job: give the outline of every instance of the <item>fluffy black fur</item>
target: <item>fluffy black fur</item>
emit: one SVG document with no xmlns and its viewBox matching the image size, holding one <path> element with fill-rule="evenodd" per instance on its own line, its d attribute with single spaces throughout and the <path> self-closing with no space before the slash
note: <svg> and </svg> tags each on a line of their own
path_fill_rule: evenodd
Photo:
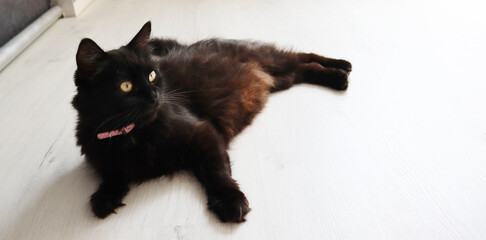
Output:
<svg viewBox="0 0 486 240">
<path fill-rule="evenodd" d="M 251 123 L 255 115 L 261 111 L 270 93 L 288 88 L 297 83 L 306 82 L 343 90 L 347 88 L 347 77 L 352 68 L 348 61 L 327 58 L 314 54 L 292 52 L 279 50 L 272 45 L 255 42 L 217 39 L 204 40 L 190 45 L 183 45 L 174 40 L 160 39 L 150 39 L 151 23 L 147 22 L 129 44 L 118 49 L 106 52 L 90 39 L 82 39 L 76 57 L 78 68 L 74 76 L 77 93 L 71 102 L 78 113 L 78 122 L 76 130 L 77 142 L 86 158 L 103 179 L 99 188 L 91 197 L 92 210 L 98 218 L 104 218 L 123 205 L 122 200 L 129 190 L 129 185 L 183 170 L 191 171 L 204 187 L 208 198 L 208 207 L 222 222 L 243 222 L 250 209 L 246 198 L 231 175 L 230 161 L 227 151 L 230 140 Z M 127 134 L 105 139 L 97 139 L 97 134 L 122 128 L 131 123 L 135 123 L 135 128 Z M 120 91 L 120 83 L 130 81 L 134 88 L 129 92 Z M 153 70 L 156 74 L 155 81 L 150 82 L 148 76 Z"/>
</svg>

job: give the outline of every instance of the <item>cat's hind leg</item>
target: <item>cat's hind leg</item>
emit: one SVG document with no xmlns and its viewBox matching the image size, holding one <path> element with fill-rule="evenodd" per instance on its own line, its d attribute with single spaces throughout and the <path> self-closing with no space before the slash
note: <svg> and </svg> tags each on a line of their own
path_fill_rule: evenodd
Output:
<svg viewBox="0 0 486 240">
<path fill-rule="evenodd" d="M 319 85 L 328 87 L 337 90 L 346 90 L 348 86 L 348 74 L 345 70 L 324 67 L 317 63 L 307 63 L 303 64 L 299 64 L 297 72 L 296 83 L 307 83 Z"/>
<path fill-rule="evenodd" d="M 352 67 L 351 63 L 345 60 L 339 59 L 335 59 L 329 58 L 312 53 L 301 53 L 300 52 L 299 57 L 301 63 L 310 63 L 314 62 L 319 64 L 324 67 L 338 69 L 344 71 L 348 73 L 352 71 Z"/>
<path fill-rule="evenodd" d="M 348 85 L 348 73 L 343 70 L 332 68 L 327 68 L 317 63 L 313 62 L 311 63 L 307 63 L 299 64 L 294 71 L 279 75 L 274 77 L 275 81 L 273 87 L 269 89 L 271 93 L 275 92 L 285 90 L 291 87 L 295 84 L 302 83 L 308 83 L 328 87 L 333 89 L 342 91 L 347 89 Z"/>
<path fill-rule="evenodd" d="M 275 80 L 272 87 L 271 86 L 270 91 L 271 93 L 288 89 L 293 86 L 296 82 L 297 73 L 295 72 L 288 72 L 288 73 L 276 75 L 273 76 Z"/>
</svg>

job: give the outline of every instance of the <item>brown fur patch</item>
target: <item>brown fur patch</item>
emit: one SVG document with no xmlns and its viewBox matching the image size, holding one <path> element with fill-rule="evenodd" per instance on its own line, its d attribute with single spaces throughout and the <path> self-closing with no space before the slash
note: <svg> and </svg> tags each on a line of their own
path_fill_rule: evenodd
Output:
<svg viewBox="0 0 486 240">
<path fill-rule="evenodd" d="M 245 127 L 251 123 L 256 114 L 262 110 L 269 96 L 269 90 L 272 86 L 274 81 L 273 77 L 263 71 L 258 63 L 249 63 L 241 66 L 234 80 L 234 82 L 238 83 L 240 91 L 239 101 L 232 103 L 227 103 L 228 111 L 224 115 L 220 117 L 222 127 L 228 140 L 232 138 L 237 134 L 242 131 Z"/>
<path fill-rule="evenodd" d="M 273 87 L 275 82 L 275 80 L 272 76 L 265 72 L 259 66 L 258 68 L 254 68 L 252 72 L 255 76 L 257 78 L 261 80 L 261 82 L 262 82 L 268 86 L 266 87 Z"/>
</svg>

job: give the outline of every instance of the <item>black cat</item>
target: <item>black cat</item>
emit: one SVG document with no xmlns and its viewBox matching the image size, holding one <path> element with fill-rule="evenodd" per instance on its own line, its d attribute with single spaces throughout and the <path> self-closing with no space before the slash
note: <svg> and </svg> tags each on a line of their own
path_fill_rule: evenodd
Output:
<svg viewBox="0 0 486 240">
<path fill-rule="evenodd" d="M 337 90 L 346 90 L 348 83 L 347 78 L 352 66 L 348 61 L 327 58 L 314 54 L 292 52 L 279 50 L 272 45 L 257 42 L 215 39 L 205 40 L 189 45 L 180 44 L 174 40 L 150 39 L 151 25 L 148 21 L 129 44 L 118 49 L 106 52 L 90 39 L 82 39 L 76 56 L 77 68 L 74 79 L 78 90 L 72 101 L 74 108 L 78 111 L 77 142 L 86 158 L 103 179 L 99 188 L 91 197 L 92 211 L 100 218 L 104 218 L 123 205 L 122 200 L 129 190 L 129 185 L 183 170 L 191 171 L 204 187 L 208 198 L 208 207 L 222 222 L 243 222 L 250 209 L 246 198 L 231 175 L 230 160 L 226 149 L 231 139 L 252 122 L 255 115 L 261 111 L 270 93 L 288 88 L 297 83 L 306 82 L 330 87 Z"/>
</svg>

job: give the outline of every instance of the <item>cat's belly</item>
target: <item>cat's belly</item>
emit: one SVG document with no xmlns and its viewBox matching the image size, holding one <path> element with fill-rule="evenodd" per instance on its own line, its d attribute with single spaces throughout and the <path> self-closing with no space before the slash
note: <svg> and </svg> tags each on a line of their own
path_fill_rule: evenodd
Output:
<svg viewBox="0 0 486 240">
<path fill-rule="evenodd" d="M 237 90 L 235 98 L 228 102 L 223 102 L 220 107 L 228 110 L 222 112 L 220 115 L 214 116 L 215 121 L 220 127 L 225 134 L 225 139 L 230 140 L 239 133 L 252 122 L 254 118 L 263 108 L 268 99 L 270 86 L 273 86 L 274 80 L 272 76 L 264 72 L 258 64 L 254 63 L 250 63 L 245 66 L 243 66 L 245 73 L 240 75 L 237 80 L 242 85 L 241 88 L 237 88 Z"/>
<path fill-rule="evenodd" d="M 171 89 L 182 92 L 190 103 L 190 110 L 196 115 L 202 119 L 209 119 L 222 134 L 227 142 L 229 141 L 251 123 L 256 114 L 262 110 L 269 96 L 270 90 L 274 83 L 274 77 L 264 71 L 258 62 L 242 62 L 237 58 L 230 58 L 218 54 L 205 58 L 197 58 L 195 57 L 183 62 L 172 63 L 169 67 L 167 75 L 171 76 L 168 80 Z M 171 66 L 178 66 L 178 68 L 172 68 Z"/>
</svg>

